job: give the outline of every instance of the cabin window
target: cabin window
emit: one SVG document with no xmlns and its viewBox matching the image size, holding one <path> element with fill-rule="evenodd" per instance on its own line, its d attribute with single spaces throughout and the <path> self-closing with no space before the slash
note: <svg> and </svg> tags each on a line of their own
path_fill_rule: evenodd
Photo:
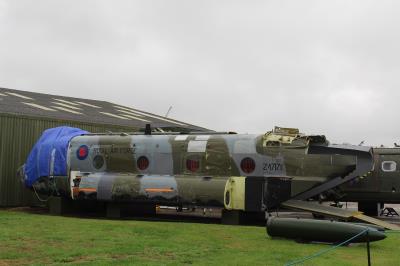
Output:
<svg viewBox="0 0 400 266">
<path fill-rule="evenodd" d="M 392 172 L 396 171 L 396 166 L 397 166 L 396 162 L 392 161 L 386 161 L 382 162 L 382 170 L 385 172 Z"/>
<path fill-rule="evenodd" d="M 104 165 L 104 160 L 103 156 L 99 155 L 96 155 L 93 160 L 93 165 L 95 169 L 99 169 L 103 167 Z"/>
</svg>

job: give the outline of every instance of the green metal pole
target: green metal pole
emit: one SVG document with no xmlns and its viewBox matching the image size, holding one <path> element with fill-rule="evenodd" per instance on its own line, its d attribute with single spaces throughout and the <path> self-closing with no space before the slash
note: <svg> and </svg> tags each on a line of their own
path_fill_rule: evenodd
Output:
<svg viewBox="0 0 400 266">
<path fill-rule="evenodd" d="M 368 229 L 366 233 L 367 239 L 367 250 L 368 262 L 368 266 L 371 266 L 370 253 L 370 246 L 369 235 L 369 231 Z"/>
</svg>

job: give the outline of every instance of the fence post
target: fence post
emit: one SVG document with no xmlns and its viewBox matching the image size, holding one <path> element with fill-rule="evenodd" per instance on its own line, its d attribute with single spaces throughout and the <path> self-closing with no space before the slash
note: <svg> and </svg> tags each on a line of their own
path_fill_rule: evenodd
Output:
<svg viewBox="0 0 400 266">
<path fill-rule="evenodd" d="M 370 246 L 369 235 L 369 231 L 368 229 L 366 233 L 367 243 L 367 250 L 368 262 L 368 266 L 371 266 L 370 253 Z"/>
</svg>

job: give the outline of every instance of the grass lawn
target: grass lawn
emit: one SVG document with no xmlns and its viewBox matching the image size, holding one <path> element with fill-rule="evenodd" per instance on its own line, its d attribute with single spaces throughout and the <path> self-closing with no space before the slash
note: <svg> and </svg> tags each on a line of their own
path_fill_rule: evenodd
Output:
<svg viewBox="0 0 400 266">
<path fill-rule="evenodd" d="M 124 220 L 114 220 L 66 217 L 27 213 L 16 211 L 0 210 L 0 265 L 15 265 L 34 264 L 38 265 L 71 263 L 89 265 L 135 264 L 154 265 L 171 265 L 184 264 L 213 265 L 283 265 L 287 262 L 301 257 L 310 255 L 330 246 L 321 244 L 301 244 L 288 240 L 273 240 L 266 235 L 265 227 L 233 226 L 210 224 Z M 365 244 L 358 244 L 347 247 L 343 247 L 308 262 L 305 265 L 367 265 Z M 400 265 L 400 234 L 390 234 L 385 240 L 371 244 L 372 265 Z"/>
</svg>

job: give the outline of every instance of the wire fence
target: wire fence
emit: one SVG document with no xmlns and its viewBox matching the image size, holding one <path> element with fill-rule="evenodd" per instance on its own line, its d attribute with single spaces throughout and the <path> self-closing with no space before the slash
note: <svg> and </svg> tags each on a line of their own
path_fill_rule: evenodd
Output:
<svg viewBox="0 0 400 266">
<path fill-rule="evenodd" d="M 315 258 L 323 255 L 324 254 L 334 250 L 337 249 L 337 248 L 347 244 L 353 240 L 367 233 L 367 232 L 371 229 L 367 228 L 356 235 L 334 246 L 320 251 L 312 255 L 305 257 L 286 263 L 285 266 L 289 266 L 296 265 Z"/>
</svg>

